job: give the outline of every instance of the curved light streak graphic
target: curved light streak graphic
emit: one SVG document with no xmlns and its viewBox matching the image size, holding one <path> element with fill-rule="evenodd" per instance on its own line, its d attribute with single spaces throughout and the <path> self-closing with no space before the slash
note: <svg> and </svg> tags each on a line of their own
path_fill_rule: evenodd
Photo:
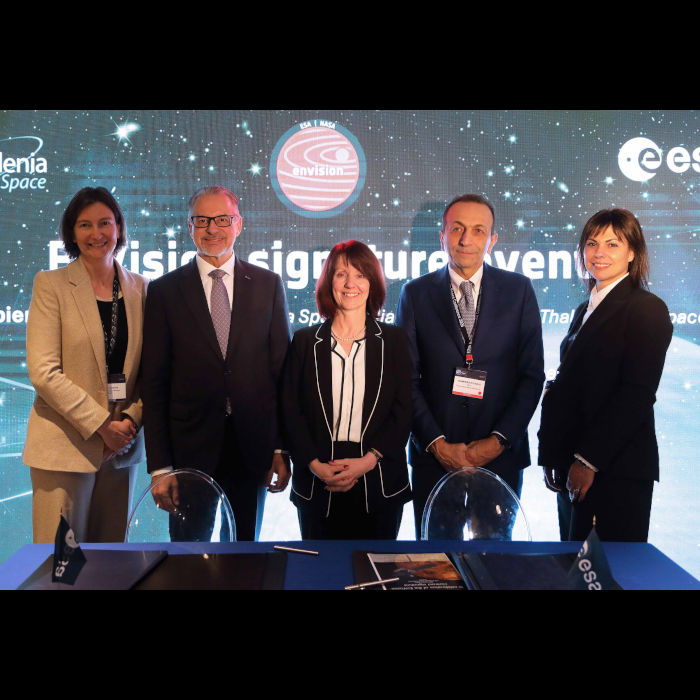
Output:
<svg viewBox="0 0 700 700">
<path fill-rule="evenodd" d="M 280 170 L 278 172 L 279 175 L 283 175 L 295 180 L 299 180 L 311 182 L 325 182 L 325 180 L 321 178 L 317 178 L 305 176 L 294 176 L 291 172 Z M 356 184 L 356 180 L 338 180 L 334 180 L 334 184 L 348 184 L 352 185 Z M 285 186 L 286 189 L 286 183 Z"/>
<path fill-rule="evenodd" d="M 4 139 L 0 139 L 0 142 L 5 142 L 23 140 L 35 140 L 39 143 L 39 147 L 31 153 L 29 157 L 34 157 L 40 152 L 43 147 L 44 143 L 42 139 L 38 137 L 30 136 L 22 136 L 20 137 L 11 137 Z"/>
<path fill-rule="evenodd" d="M 310 139 L 306 139 L 295 143 L 291 146 L 286 146 L 284 150 L 284 157 L 286 162 L 290 165 L 295 167 L 299 165 L 289 160 L 289 152 L 304 144 L 309 143 L 320 141 L 325 141 L 327 142 L 338 137 L 335 134 L 333 135 L 324 136 L 320 136 Z"/>
<path fill-rule="evenodd" d="M 317 160 L 311 160 L 309 154 L 324 147 L 324 145 L 329 145 L 335 147 L 332 149 L 327 149 L 337 151 L 347 146 L 347 141 L 338 141 L 336 142 L 327 142 L 327 144 L 319 144 L 307 148 L 303 155 L 304 159 L 309 163 L 321 165 Z M 345 166 L 347 162 L 332 161 L 334 165 Z"/>
<path fill-rule="evenodd" d="M 336 153 L 341 149 L 333 148 L 328 148 L 322 152 L 319 156 L 322 160 L 326 163 L 352 168 L 356 167 L 358 165 L 358 161 L 356 159 L 352 159 L 344 161 L 333 160 L 327 157 L 327 154 L 332 152 Z"/>
</svg>

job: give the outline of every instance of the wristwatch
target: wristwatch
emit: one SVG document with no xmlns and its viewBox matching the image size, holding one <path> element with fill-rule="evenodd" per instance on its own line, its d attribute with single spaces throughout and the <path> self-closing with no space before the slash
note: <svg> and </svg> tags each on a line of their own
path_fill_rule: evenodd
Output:
<svg viewBox="0 0 700 700">
<path fill-rule="evenodd" d="M 511 449 L 512 443 L 503 436 L 498 433 L 492 433 L 492 436 L 496 437 L 500 445 L 506 450 Z"/>
</svg>

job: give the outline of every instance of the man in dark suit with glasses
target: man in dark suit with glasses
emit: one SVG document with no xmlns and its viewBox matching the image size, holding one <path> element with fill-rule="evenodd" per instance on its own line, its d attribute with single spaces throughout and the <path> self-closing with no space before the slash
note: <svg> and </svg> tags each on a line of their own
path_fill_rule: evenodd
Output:
<svg viewBox="0 0 700 700">
<path fill-rule="evenodd" d="M 278 385 L 291 337 L 284 285 L 278 275 L 241 261 L 232 249 L 243 228 L 236 195 L 222 187 L 200 189 L 190 200 L 189 232 L 199 252 L 195 260 L 151 284 L 145 312 L 142 386 L 148 467 L 154 483 L 172 470 L 195 469 L 209 475 L 218 482 L 231 502 L 239 541 L 252 541 L 259 538 L 266 494 L 285 492 L 290 477 L 289 458 L 283 453 L 278 422 Z M 190 518 L 184 527 L 171 518 L 171 538 L 185 541 L 210 539 L 213 516 L 202 512 L 200 520 Z M 162 480 L 152 491 L 158 506 L 174 513 L 182 496 L 175 478 Z"/>
</svg>

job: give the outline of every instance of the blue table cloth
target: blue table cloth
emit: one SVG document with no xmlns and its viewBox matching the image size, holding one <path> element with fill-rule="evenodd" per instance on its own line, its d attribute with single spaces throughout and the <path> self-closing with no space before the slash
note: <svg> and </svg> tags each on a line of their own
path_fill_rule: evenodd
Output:
<svg viewBox="0 0 700 700">
<path fill-rule="evenodd" d="M 467 552 L 543 554 L 578 553 L 581 545 L 570 543 L 506 543 L 482 542 L 331 542 L 278 543 L 282 546 L 321 552 L 319 557 L 289 554 L 285 590 L 341 590 L 355 583 L 352 555 L 355 550 L 388 553 L 408 554 L 412 553 Z M 613 574 L 620 585 L 627 590 L 700 590 L 700 583 L 653 546 L 645 544 L 604 544 Z M 170 554 L 255 553 L 273 552 L 274 543 L 238 543 L 229 545 L 207 544 L 127 545 L 87 545 L 83 547 L 88 557 L 90 549 L 135 550 L 167 550 Z M 53 553 L 53 545 L 28 545 L 18 552 L 0 568 L 0 590 L 15 590 Z"/>
</svg>

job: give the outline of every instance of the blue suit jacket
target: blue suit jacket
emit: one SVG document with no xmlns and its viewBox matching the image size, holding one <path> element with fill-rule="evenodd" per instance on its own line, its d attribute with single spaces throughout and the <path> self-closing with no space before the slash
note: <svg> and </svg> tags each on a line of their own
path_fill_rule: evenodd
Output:
<svg viewBox="0 0 700 700">
<path fill-rule="evenodd" d="M 545 377 L 541 316 L 533 287 L 529 279 L 521 275 L 485 266 L 482 287 L 482 306 L 474 344 L 474 369 L 488 372 L 484 400 L 467 399 L 452 394 L 455 368 L 465 366 L 466 347 L 457 320 L 450 290 L 450 277 L 448 267 L 409 283 L 403 288 L 396 321 L 407 333 L 413 364 L 414 414 L 412 439 L 416 450 L 412 450 L 414 468 L 420 468 L 423 460 L 435 460 L 425 452 L 432 442 L 444 435 L 449 443 L 466 443 L 487 438 L 496 430 L 513 443 L 512 449 L 505 452 L 487 468 L 501 475 L 529 467 L 531 462 L 527 430 L 542 395 Z"/>
</svg>

